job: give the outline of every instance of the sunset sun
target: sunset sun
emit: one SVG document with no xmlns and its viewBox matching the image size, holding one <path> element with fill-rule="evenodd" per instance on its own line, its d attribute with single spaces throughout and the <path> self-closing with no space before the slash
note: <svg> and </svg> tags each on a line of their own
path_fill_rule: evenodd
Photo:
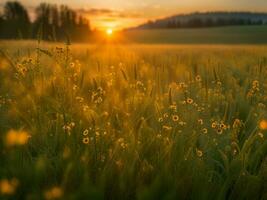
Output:
<svg viewBox="0 0 267 200">
<path fill-rule="evenodd" d="M 109 28 L 106 30 L 106 34 L 109 36 L 111 36 L 113 33 L 113 29 Z"/>
</svg>

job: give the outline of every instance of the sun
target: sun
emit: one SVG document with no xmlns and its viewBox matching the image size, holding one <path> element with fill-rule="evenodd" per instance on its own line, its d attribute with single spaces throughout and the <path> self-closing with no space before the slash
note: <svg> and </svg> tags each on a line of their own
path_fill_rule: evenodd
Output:
<svg viewBox="0 0 267 200">
<path fill-rule="evenodd" d="M 109 36 L 111 36 L 113 33 L 113 29 L 109 28 L 106 30 L 106 34 Z"/>
</svg>

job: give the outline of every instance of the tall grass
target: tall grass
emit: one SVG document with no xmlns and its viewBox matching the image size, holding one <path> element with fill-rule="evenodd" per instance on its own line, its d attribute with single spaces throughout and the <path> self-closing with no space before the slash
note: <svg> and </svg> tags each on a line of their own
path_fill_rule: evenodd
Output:
<svg viewBox="0 0 267 200">
<path fill-rule="evenodd" d="M 267 55 L 264 47 L 187 46 L 181 47 L 170 46 L 112 45 L 97 47 L 59 45 L 42 45 L 34 46 L 21 46 L 22 50 L 14 51 L 15 47 L 2 45 L 0 65 L 0 199 L 181 199 L 267 199 L 267 143 L 266 139 L 267 119 L 266 112 L 267 94 Z"/>
</svg>

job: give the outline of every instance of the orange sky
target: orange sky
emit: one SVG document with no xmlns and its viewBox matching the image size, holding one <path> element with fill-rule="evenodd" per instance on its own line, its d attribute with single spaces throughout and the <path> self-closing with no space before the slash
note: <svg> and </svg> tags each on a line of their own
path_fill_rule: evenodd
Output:
<svg viewBox="0 0 267 200">
<path fill-rule="evenodd" d="M 45 2 L 55 4 L 65 4 L 77 10 L 89 19 L 93 28 L 102 29 L 112 28 L 116 30 L 134 26 L 146 22 L 146 21 L 181 13 L 185 13 L 199 11 L 213 11 L 217 10 L 238 11 L 260 11 L 267 12 L 267 0 L 195 0 L 56 0 L 58 1 L 50 0 L 22 0 L 20 1 L 23 5 L 27 6 L 31 13 L 33 13 L 33 8 L 41 2 Z M 0 5 L 6 1 L 0 0 Z"/>
</svg>

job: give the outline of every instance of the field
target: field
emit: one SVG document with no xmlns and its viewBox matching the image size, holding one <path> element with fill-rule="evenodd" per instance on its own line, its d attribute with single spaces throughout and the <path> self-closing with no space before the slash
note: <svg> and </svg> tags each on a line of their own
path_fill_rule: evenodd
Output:
<svg viewBox="0 0 267 200">
<path fill-rule="evenodd" d="M 263 26 L 238 26 L 220 27 L 208 28 L 192 29 L 188 28 L 168 30 L 169 29 L 161 30 L 139 30 L 129 31 L 125 33 L 125 37 L 124 39 L 128 42 L 133 42 L 151 44 L 155 43 L 160 44 L 164 43 L 165 44 L 258 44 L 260 45 L 267 44 L 267 25 Z"/>
<path fill-rule="evenodd" d="M 267 47 L 250 45 L 153 45 L 131 44 L 72 45 L 41 43 L 26 41 L 1 41 L 0 74 L 0 199 L 137 199 L 141 200 L 172 199 L 198 199 L 267 200 L 267 112 Z"/>
</svg>

